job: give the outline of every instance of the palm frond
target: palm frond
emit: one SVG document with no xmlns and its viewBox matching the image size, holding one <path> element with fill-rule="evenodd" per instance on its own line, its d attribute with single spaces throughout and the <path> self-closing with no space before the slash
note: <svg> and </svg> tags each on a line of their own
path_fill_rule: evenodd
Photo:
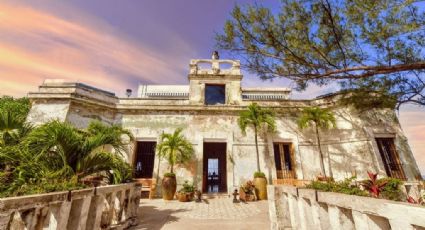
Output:
<svg viewBox="0 0 425 230">
<path fill-rule="evenodd" d="M 156 150 L 158 156 L 167 160 L 171 167 L 177 163 L 184 163 L 188 161 L 193 157 L 194 151 L 192 144 L 181 134 L 184 129 L 178 128 L 172 134 L 166 133 L 161 134 L 160 139 L 161 139 L 161 143 L 157 145 Z"/>
<path fill-rule="evenodd" d="M 313 124 L 317 125 L 318 128 L 328 129 L 334 127 L 336 127 L 336 120 L 333 114 L 330 110 L 317 107 L 308 107 L 303 110 L 302 113 L 301 117 L 297 121 L 299 128 L 303 129 L 312 125 Z"/>
</svg>

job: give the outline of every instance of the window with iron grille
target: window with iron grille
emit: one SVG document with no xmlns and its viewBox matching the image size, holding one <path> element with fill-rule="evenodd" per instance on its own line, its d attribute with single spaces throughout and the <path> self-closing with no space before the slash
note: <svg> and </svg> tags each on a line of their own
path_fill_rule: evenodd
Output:
<svg viewBox="0 0 425 230">
<path fill-rule="evenodd" d="M 134 168 L 134 174 L 135 178 L 152 178 L 154 165 L 155 154 L 156 142 L 148 142 L 145 141 L 141 142 L 137 142 L 136 153 L 136 158 Z"/>
<path fill-rule="evenodd" d="M 274 143 L 273 145 L 274 149 L 274 153 L 275 163 L 277 174 L 277 179 L 295 179 L 294 159 L 292 152 L 292 147 L 291 143 Z"/>
<path fill-rule="evenodd" d="M 376 138 L 376 140 L 380 154 L 381 157 L 384 164 L 385 170 L 387 174 L 387 176 L 404 180 L 406 180 L 406 179 L 399 156 L 396 150 L 394 143 L 394 138 Z"/>
</svg>

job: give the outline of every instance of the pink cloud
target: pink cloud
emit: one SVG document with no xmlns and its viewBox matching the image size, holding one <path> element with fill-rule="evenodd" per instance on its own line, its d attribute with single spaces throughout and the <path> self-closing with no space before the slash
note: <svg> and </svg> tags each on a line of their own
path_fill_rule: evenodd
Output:
<svg viewBox="0 0 425 230">
<path fill-rule="evenodd" d="M 425 109 L 423 108 L 414 107 L 410 106 L 406 106 L 400 113 L 399 119 L 404 132 L 407 137 L 415 158 L 420 169 L 423 175 L 425 173 L 425 118 L 424 120 Z"/>
<path fill-rule="evenodd" d="M 3 85 L 9 85 L 25 83 L 19 88 L 14 87 L 3 90 L 1 94 L 9 94 L 17 96 L 21 96 L 34 88 L 29 85 L 38 85 L 46 78 L 61 78 L 71 80 L 77 80 L 116 92 L 124 92 L 125 88 L 131 87 L 135 88 L 134 82 L 140 81 L 160 83 L 165 77 L 170 83 L 183 82 L 187 79 L 182 74 L 187 66 L 189 57 L 179 54 L 178 49 L 174 53 L 158 54 L 148 47 L 141 46 L 112 27 L 96 19 L 90 20 L 88 16 L 78 11 L 74 12 L 77 16 L 80 13 L 85 22 L 70 21 L 46 12 L 24 6 L 0 3 L 0 66 L 8 71 L 0 71 L 0 77 Z M 185 49 L 191 47 L 176 37 L 170 36 L 170 40 L 175 42 Z M 187 51 L 186 56 L 191 54 Z"/>
</svg>

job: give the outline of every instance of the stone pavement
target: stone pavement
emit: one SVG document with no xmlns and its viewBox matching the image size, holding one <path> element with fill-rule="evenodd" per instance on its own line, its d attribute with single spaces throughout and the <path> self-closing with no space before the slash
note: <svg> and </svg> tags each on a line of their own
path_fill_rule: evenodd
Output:
<svg viewBox="0 0 425 230">
<path fill-rule="evenodd" d="M 216 198 L 212 199 L 205 199 L 200 203 L 193 202 L 164 201 L 160 199 L 151 200 L 142 198 L 139 211 L 139 225 L 130 229 L 135 230 L 155 230 L 162 229 L 177 230 L 182 229 L 189 230 L 194 229 L 198 230 L 203 229 L 230 230 L 270 229 L 270 225 L 268 213 L 268 206 L 267 201 L 262 201 L 232 204 L 232 198 Z"/>
</svg>

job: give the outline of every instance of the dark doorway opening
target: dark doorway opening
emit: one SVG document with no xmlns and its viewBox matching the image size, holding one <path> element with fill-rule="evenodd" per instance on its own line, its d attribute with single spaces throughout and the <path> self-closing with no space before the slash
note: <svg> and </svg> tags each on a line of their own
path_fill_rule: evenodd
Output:
<svg viewBox="0 0 425 230">
<path fill-rule="evenodd" d="M 143 141 L 141 142 L 137 142 L 136 150 L 136 154 L 134 166 L 134 177 L 137 178 L 152 178 L 153 174 L 154 163 L 155 155 L 156 142 L 151 142 Z"/>
<path fill-rule="evenodd" d="M 226 158 L 226 143 L 204 143 L 203 148 L 203 192 L 206 193 L 219 192 L 223 192 L 223 193 L 227 192 L 227 187 Z"/>
</svg>

